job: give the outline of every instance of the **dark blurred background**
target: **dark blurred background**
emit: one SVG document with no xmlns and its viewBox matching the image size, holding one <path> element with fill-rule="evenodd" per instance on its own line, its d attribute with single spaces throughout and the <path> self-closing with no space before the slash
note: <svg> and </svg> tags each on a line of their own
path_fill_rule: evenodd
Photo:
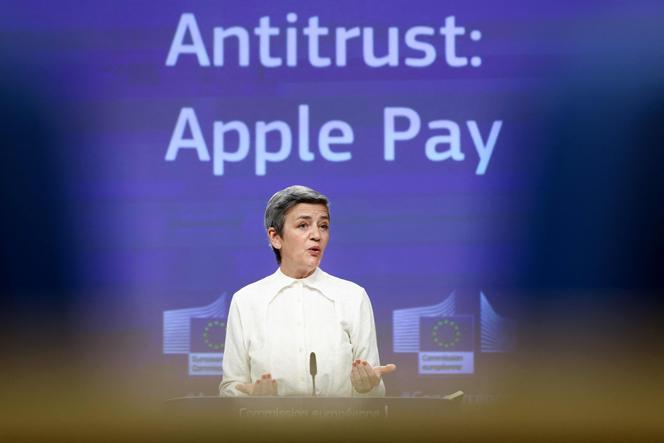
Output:
<svg viewBox="0 0 664 443">
<path fill-rule="evenodd" d="M 124 429 L 147 439 L 164 435 L 159 406 L 169 396 L 215 392 L 218 377 L 189 378 L 184 357 L 163 355 L 162 311 L 202 306 L 270 272 L 275 268 L 261 232 L 261 211 L 271 192 L 298 181 L 331 195 L 335 230 L 325 270 L 365 285 L 374 303 L 382 360 L 400 362 L 400 372 L 387 382 L 389 395 L 441 395 L 457 389 L 467 390 L 466 416 L 448 427 L 456 439 L 586 439 L 649 440 L 662 437 L 658 401 L 664 391 L 661 314 L 664 276 L 663 117 L 664 109 L 662 6 L 655 2 L 603 2 L 540 4 L 512 1 L 500 8 L 488 2 L 438 4 L 434 2 L 299 5 L 186 3 L 93 5 L 70 1 L 52 3 L 30 2 L 8 6 L 0 21 L 0 137 L 0 278 L 4 405 L 2 438 L 13 441 L 95 438 L 122 439 Z M 448 15 L 483 32 L 482 42 L 460 44 L 460 50 L 483 56 L 483 68 L 454 71 L 438 65 L 417 72 L 406 68 L 369 70 L 360 65 L 326 70 L 204 70 L 188 62 L 177 68 L 164 68 L 165 56 L 180 13 L 194 11 L 206 33 L 216 24 L 254 26 L 263 14 L 278 18 L 295 10 L 301 19 L 318 14 L 331 26 L 435 25 Z M 293 109 L 302 102 L 311 103 L 314 122 L 347 117 L 358 133 L 351 164 L 302 163 L 293 157 L 257 178 L 250 158 L 223 177 L 213 177 L 211 166 L 184 156 L 170 164 L 163 159 L 179 108 L 194 105 L 207 129 L 214 119 L 294 119 Z M 498 313 L 517 324 L 517 348 L 512 352 L 477 356 L 477 373 L 466 377 L 417 377 L 415 363 L 392 349 L 392 311 L 436 303 L 455 290 L 462 294 L 486 293 Z M 423 155 L 424 136 L 399 150 L 396 165 L 382 162 L 381 108 L 390 105 L 412 106 L 426 119 L 479 120 L 485 128 L 492 119 L 505 120 L 487 175 L 475 176 L 471 139 L 463 138 L 467 160 L 459 165 L 429 163 Z M 426 422 L 417 430 L 404 424 L 402 431 L 431 439 L 436 426 Z M 384 436 L 360 426 L 358 433 L 370 439 Z M 202 427 L 200 439 L 216 435 L 215 427 Z M 229 435 L 242 435 L 237 424 Z"/>
</svg>

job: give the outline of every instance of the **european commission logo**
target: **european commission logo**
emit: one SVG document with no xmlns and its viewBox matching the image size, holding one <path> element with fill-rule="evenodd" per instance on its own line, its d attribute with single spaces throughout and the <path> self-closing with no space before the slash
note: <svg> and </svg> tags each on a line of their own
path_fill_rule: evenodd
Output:
<svg viewBox="0 0 664 443">
<path fill-rule="evenodd" d="M 393 311 L 393 352 L 398 353 L 416 353 L 418 357 L 418 373 L 425 375 L 473 374 L 475 370 L 476 327 L 474 315 L 457 313 L 457 295 L 453 291 L 449 296 L 436 305 L 397 310 Z M 509 352 L 515 349 L 515 326 L 512 320 L 501 317 L 495 312 L 484 293 L 479 293 L 479 320 L 480 352 L 486 353 L 497 352 Z"/>
<path fill-rule="evenodd" d="M 222 294 L 218 299 L 206 306 L 176 310 L 168 310 L 163 312 L 163 354 L 188 354 L 188 372 L 190 376 L 221 376 L 228 310 L 227 298 L 226 294 Z"/>
</svg>

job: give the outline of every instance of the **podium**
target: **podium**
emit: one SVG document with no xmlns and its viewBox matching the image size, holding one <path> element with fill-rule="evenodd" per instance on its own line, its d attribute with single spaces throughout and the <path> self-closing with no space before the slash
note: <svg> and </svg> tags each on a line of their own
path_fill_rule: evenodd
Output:
<svg viewBox="0 0 664 443">
<path fill-rule="evenodd" d="M 441 398 L 364 397 L 341 398 L 337 397 L 238 397 L 230 398 L 214 396 L 200 396 L 198 397 L 184 397 L 171 399 L 163 403 L 168 413 L 182 418 L 191 417 L 201 418 L 212 417 L 229 420 L 244 419 L 277 418 L 322 419 L 387 419 L 394 418 L 399 419 L 415 417 L 426 418 L 449 418 L 456 415 L 460 409 L 461 401 Z"/>
<path fill-rule="evenodd" d="M 261 443 L 273 443 L 283 441 L 294 443 L 359 442 L 363 443 L 397 441 L 438 440 L 440 436 L 463 435 L 459 430 L 463 427 L 463 415 L 460 401 L 440 398 L 362 397 L 343 398 L 329 397 L 256 397 L 224 398 L 215 396 L 201 397 L 174 398 L 164 403 L 163 425 L 164 433 L 175 441 L 223 441 Z"/>
</svg>

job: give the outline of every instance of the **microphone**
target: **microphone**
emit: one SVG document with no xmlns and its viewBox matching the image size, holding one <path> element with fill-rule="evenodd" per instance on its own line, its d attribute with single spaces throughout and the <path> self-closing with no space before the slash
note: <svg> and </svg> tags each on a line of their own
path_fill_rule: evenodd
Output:
<svg viewBox="0 0 664 443">
<path fill-rule="evenodd" d="M 316 392 L 315 377 L 317 374 L 317 365 L 316 356 L 314 352 L 310 352 L 309 367 L 309 371 L 312 378 L 312 396 L 316 397 Z"/>
</svg>

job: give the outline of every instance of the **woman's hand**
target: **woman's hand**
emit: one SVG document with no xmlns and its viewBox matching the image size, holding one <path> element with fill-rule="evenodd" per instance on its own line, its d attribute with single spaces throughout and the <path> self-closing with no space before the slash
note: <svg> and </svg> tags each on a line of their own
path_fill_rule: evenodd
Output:
<svg viewBox="0 0 664 443">
<path fill-rule="evenodd" d="M 251 396 L 277 396 L 277 382 L 272 378 L 270 373 L 265 373 L 254 383 L 239 384 L 235 387 L 241 392 Z"/>
<path fill-rule="evenodd" d="M 383 374 L 389 373 L 396 370 L 396 365 L 390 364 L 373 368 L 367 361 L 358 359 L 353 362 L 350 376 L 353 387 L 359 393 L 366 393 L 378 385 Z"/>
</svg>

